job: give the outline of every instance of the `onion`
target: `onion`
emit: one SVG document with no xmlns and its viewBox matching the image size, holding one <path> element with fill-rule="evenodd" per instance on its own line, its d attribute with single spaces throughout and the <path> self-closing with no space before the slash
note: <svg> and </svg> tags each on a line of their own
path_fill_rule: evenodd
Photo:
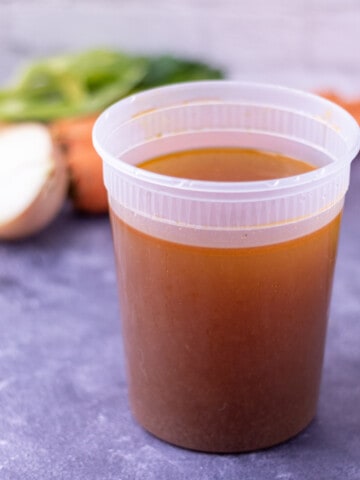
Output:
<svg viewBox="0 0 360 480">
<path fill-rule="evenodd" d="M 69 180 L 66 165 L 55 148 L 49 130 L 45 125 L 34 123 L 24 123 L 5 126 L 0 129 L 0 238 L 9 240 L 22 238 L 36 233 L 45 227 L 56 217 L 63 205 L 67 194 Z"/>
</svg>

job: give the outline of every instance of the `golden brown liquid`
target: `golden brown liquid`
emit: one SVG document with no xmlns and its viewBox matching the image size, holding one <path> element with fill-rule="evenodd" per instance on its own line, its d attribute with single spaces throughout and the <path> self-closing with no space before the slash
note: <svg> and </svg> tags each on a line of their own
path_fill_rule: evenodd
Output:
<svg viewBox="0 0 360 480">
<path fill-rule="evenodd" d="M 133 411 L 140 424 L 157 436 L 172 443 L 192 449 L 217 452 L 234 452 L 263 448 L 285 440 L 302 430 L 315 415 L 321 373 L 326 326 L 336 252 L 340 215 L 320 230 L 297 239 L 277 244 L 250 248 L 207 248 L 177 244 L 149 236 L 128 226 L 112 212 L 112 219 L 119 283 L 123 328 L 128 365 L 130 398 Z M 309 165 L 283 157 L 271 157 L 272 167 L 268 168 L 268 156 L 260 152 L 250 153 L 256 161 L 256 172 L 252 171 L 248 161 L 242 162 L 242 150 L 232 150 L 230 157 L 238 156 L 239 161 L 230 160 L 225 149 L 211 152 L 211 158 L 217 155 L 222 167 L 210 168 L 205 151 L 171 156 L 145 163 L 145 168 L 181 176 L 211 179 L 270 178 L 280 175 L 284 168 L 288 175 L 312 169 Z M 178 164 L 188 157 L 186 169 Z"/>
<path fill-rule="evenodd" d="M 154 172 L 175 177 L 212 181 L 246 181 L 269 180 L 302 174 L 315 169 L 310 164 L 281 155 L 248 149 L 230 148 L 214 148 L 212 149 L 203 149 L 174 153 L 156 158 L 141 164 L 141 168 Z"/>
</svg>

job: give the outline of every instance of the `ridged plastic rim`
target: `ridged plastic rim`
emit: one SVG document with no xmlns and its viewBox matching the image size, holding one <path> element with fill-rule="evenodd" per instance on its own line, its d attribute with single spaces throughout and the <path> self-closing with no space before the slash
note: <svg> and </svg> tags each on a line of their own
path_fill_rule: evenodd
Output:
<svg viewBox="0 0 360 480">
<path fill-rule="evenodd" d="M 132 95 L 112 105 L 102 113 L 95 123 L 93 130 L 93 141 L 95 148 L 104 161 L 115 170 L 157 186 L 164 186 L 186 190 L 190 192 L 239 193 L 251 193 L 268 191 L 273 189 L 277 191 L 286 188 L 305 185 L 324 179 L 342 169 L 345 163 L 350 163 L 359 151 L 360 145 L 360 129 L 354 118 L 345 110 L 335 103 L 311 93 L 287 87 L 262 83 L 258 83 L 218 80 L 214 81 L 183 83 L 164 87 L 160 87 Z M 229 182 L 194 180 L 173 177 L 147 171 L 127 163 L 109 153 L 99 140 L 98 133 L 109 116 L 140 98 L 144 100 L 148 97 L 155 100 L 157 95 L 162 96 L 173 91 L 184 91 L 193 89 L 194 85 L 204 88 L 217 85 L 219 89 L 231 86 L 238 88 L 252 88 L 267 89 L 277 93 L 289 94 L 323 103 L 324 107 L 330 107 L 341 115 L 348 123 L 349 136 L 345 137 L 337 132 L 348 146 L 346 154 L 330 163 L 313 171 L 295 176 L 268 181 Z M 329 127 L 332 123 L 328 120 L 317 118 L 318 121 Z M 179 104 L 171 105 L 157 109 L 157 111 L 170 109 Z M 205 100 L 189 101 L 189 104 L 200 104 L 207 101 Z M 304 116 L 314 118 L 305 111 L 296 110 Z M 119 127 L 132 120 L 119 121 Z M 270 107 L 279 108 L 276 104 L 266 103 Z M 151 112 L 144 111 L 143 115 L 151 115 Z M 246 105 L 257 105 L 253 102 L 247 102 Z M 208 98 L 209 102 L 217 103 L 213 99 Z M 218 103 L 230 103 L 222 100 Z M 231 102 L 236 105 L 236 100 Z M 335 125 L 332 130 L 337 130 Z"/>
</svg>

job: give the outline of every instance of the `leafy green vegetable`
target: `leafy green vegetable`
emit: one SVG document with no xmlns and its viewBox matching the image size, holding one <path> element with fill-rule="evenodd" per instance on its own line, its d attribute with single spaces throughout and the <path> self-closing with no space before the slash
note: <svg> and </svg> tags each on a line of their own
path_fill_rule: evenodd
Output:
<svg viewBox="0 0 360 480">
<path fill-rule="evenodd" d="M 133 92 L 170 83 L 204 79 L 222 78 L 222 72 L 209 66 L 205 63 L 176 58 L 168 55 L 153 57 L 130 56 L 120 52 L 105 50 L 94 50 L 79 54 L 71 54 L 54 57 L 34 63 L 24 71 L 15 86 L 0 91 L 0 120 L 7 121 L 24 121 L 28 120 L 49 121 L 65 117 L 81 116 L 98 112 L 117 100 Z"/>
<path fill-rule="evenodd" d="M 218 79 L 223 78 L 223 73 L 218 69 L 213 68 L 206 64 L 201 62 L 192 61 L 167 55 L 162 55 L 164 56 L 155 57 L 148 59 L 148 72 L 138 86 L 138 89 L 143 89 L 150 88 L 167 84 L 208 79 Z"/>
<path fill-rule="evenodd" d="M 114 101 L 129 93 L 146 75 L 148 67 L 146 60 L 141 58 L 133 58 L 120 53 L 103 50 L 98 50 L 80 54 L 59 56 L 33 64 L 23 73 L 17 85 L 11 89 L 0 92 L 0 119 L 8 121 L 31 120 L 46 121 L 64 117 L 83 115 L 89 114 L 100 110 Z"/>
</svg>

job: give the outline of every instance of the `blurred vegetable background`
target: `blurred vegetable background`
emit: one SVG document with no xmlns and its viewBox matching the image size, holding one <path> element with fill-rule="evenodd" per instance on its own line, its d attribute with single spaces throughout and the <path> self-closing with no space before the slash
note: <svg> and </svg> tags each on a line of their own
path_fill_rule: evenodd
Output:
<svg viewBox="0 0 360 480">
<path fill-rule="evenodd" d="M 49 133 L 53 143 L 54 161 L 47 155 L 47 162 L 53 167 L 41 183 L 36 177 L 32 182 L 22 183 L 22 191 L 16 194 L 24 197 L 24 190 L 32 191 L 27 203 L 18 202 L 19 207 L 9 219 L 6 214 L 9 203 L 9 195 L 0 195 L 0 238 L 19 238 L 38 231 L 48 224 L 58 213 L 65 195 L 57 201 L 56 208 L 49 210 L 57 183 L 52 181 L 53 188 L 49 188 L 49 178 L 55 179 L 59 163 L 67 172 L 69 196 L 75 209 L 84 213 L 98 214 L 107 212 L 107 195 L 103 184 L 101 160 L 92 146 L 91 132 L 97 114 L 114 102 L 132 93 L 167 84 L 194 80 L 223 78 L 223 72 L 205 63 L 168 55 L 154 56 L 129 55 L 119 51 L 102 49 L 51 57 L 32 63 L 22 70 L 14 82 L 0 91 L 0 120 L 3 124 L 0 134 L 0 150 L 2 161 L 11 164 L 16 156 L 18 168 L 5 169 L 6 174 L 2 180 L 8 185 L 19 184 L 25 164 L 34 171 L 36 162 L 46 156 L 35 140 L 31 143 L 31 136 L 34 131 L 34 122 L 41 122 L 49 126 Z M 49 212 L 40 223 L 34 216 L 32 205 L 40 200 L 41 212 Z M 27 148 L 36 152 L 36 158 L 18 147 L 23 144 L 24 130 L 27 141 Z M 48 194 L 43 194 L 45 186 Z M 34 225 L 29 230 L 29 223 Z M 8 220 L 2 222 L 2 217 Z"/>
<path fill-rule="evenodd" d="M 115 101 L 133 92 L 166 84 L 194 80 L 221 78 L 223 75 L 221 71 L 201 62 L 192 61 L 167 55 L 154 57 L 132 56 L 118 51 L 106 50 L 94 50 L 81 53 L 52 57 L 32 64 L 25 69 L 14 84 L 0 92 L 0 121 L 48 121 L 77 116 L 83 116 L 99 112 Z"/>
</svg>

